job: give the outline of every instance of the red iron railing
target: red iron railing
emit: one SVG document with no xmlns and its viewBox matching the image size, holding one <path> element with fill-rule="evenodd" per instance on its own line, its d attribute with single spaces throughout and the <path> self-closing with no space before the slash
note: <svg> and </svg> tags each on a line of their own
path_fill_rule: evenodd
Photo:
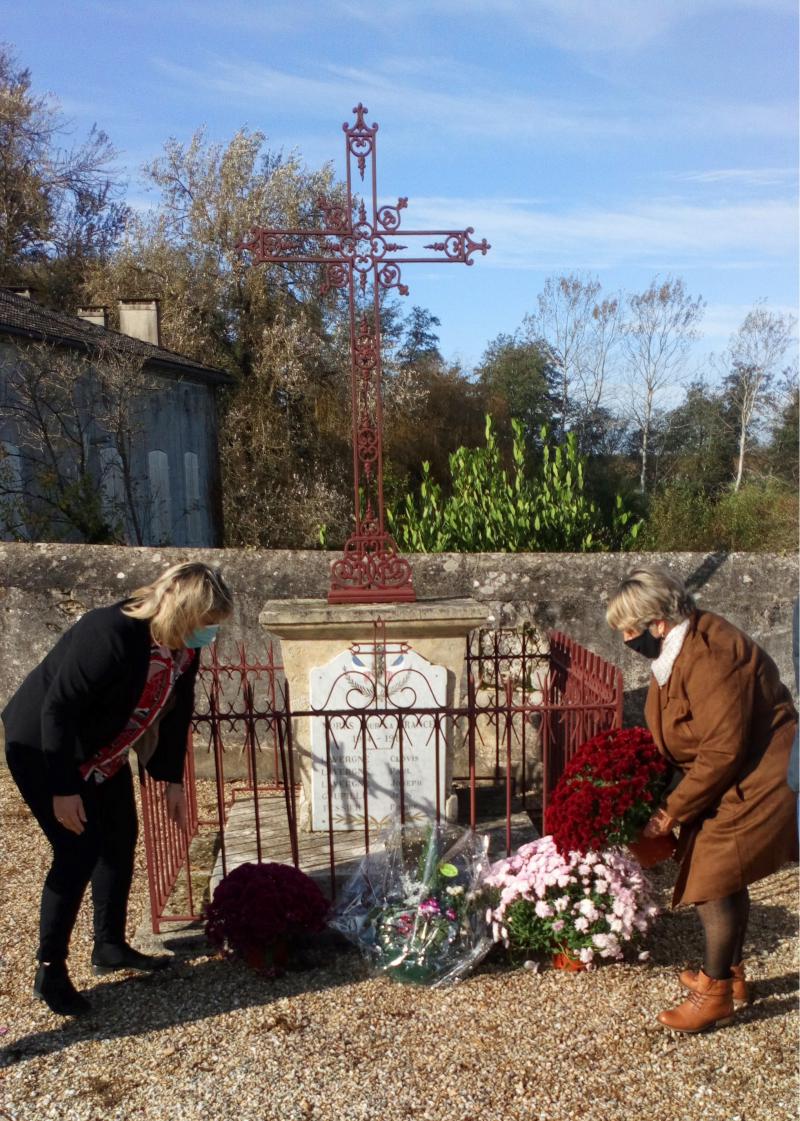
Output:
<svg viewBox="0 0 800 1121">
<path fill-rule="evenodd" d="M 206 852 L 204 886 L 194 883 L 193 842 L 202 835 L 213 837 L 218 877 L 245 859 L 257 861 L 278 859 L 328 874 L 330 893 L 335 894 L 348 834 L 337 831 L 329 811 L 327 828 L 312 835 L 298 828 L 298 774 L 292 727 L 298 720 L 321 721 L 326 749 L 325 776 L 329 807 L 333 806 L 332 728 L 348 728 L 361 756 L 363 851 L 368 851 L 381 825 L 370 818 L 369 748 L 379 740 L 397 750 L 399 814 L 406 821 L 408 793 L 405 784 L 404 761 L 408 738 L 423 725 L 434 760 L 433 808 L 437 821 L 443 816 L 449 791 L 441 785 L 439 764 L 447 744 L 459 744 L 467 773 L 450 776 L 469 798 L 465 818 L 473 829 L 481 825 L 478 803 L 481 784 L 495 785 L 504 805 L 506 851 L 512 851 L 512 817 L 519 812 L 542 821 L 551 791 L 578 746 L 600 730 L 622 725 L 622 671 L 558 631 L 545 642 L 526 632 L 476 632 L 466 645 L 466 703 L 457 707 L 404 707 L 392 701 L 385 676 L 387 642 L 374 663 L 384 675 L 362 708 L 292 711 L 287 681 L 271 646 L 262 662 L 251 662 L 240 645 L 233 660 L 222 663 L 215 648 L 203 660 L 185 777 L 189 806 L 189 826 L 185 834 L 167 822 L 163 786 L 143 776 L 142 803 L 153 929 L 159 931 L 163 923 L 192 921 L 200 916 L 208 872 Z M 234 804 L 248 819 L 246 850 L 231 851 L 226 831 Z M 213 811 L 198 813 L 195 767 L 201 760 L 214 785 Z M 169 902 L 182 875 L 186 885 L 180 907 Z M 531 755 L 540 767 L 540 778 L 532 785 L 528 774 Z"/>
</svg>

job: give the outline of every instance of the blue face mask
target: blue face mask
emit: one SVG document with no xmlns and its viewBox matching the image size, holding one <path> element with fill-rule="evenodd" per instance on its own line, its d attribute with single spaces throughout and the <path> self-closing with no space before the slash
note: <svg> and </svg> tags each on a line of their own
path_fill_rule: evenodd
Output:
<svg viewBox="0 0 800 1121">
<path fill-rule="evenodd" d="M 219 630 L 219 624 L 197 628 L 183 640 L 186 647 L 198 649 L 211 644 L 216 640 Z"/>
</svg>

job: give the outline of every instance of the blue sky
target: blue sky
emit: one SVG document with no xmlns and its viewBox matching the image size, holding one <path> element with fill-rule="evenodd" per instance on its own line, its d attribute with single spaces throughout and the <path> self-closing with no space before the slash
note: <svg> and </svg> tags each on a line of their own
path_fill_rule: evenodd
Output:
<svg viewBox="0 0 800 1121">
<path fill-rule="evenodd" d="M 28 0 L 3 6 L 3 37 L 32 70 L 35 88 L 53 91 L 81 134 L 96 120 L 120 149 L 136 205 L 147 202 L 137 170 L 172 136 L 185 140 L 203 123 L 213 139 L 226 139 L 242 124 L 265 131 L 273 148 L 297 149 L 311 167 L 330 160 L 343 171 L 342 123 L 360 99 L 379 124 L 379 183 L 387 202 L 407 194 L 406 227 L 472 225 L 494 248 L 472 268 L 409 266 L 403 274 L 414 302 L 440 317 L 444 354 L 474 364 L 489 339 L 518 328 L 548 276 L 577 270 L 596 274 L 606 291 L 644 289 L 655 274 L 683 275 L 690 291 L 707 299 L 704 336 L 695 356 L 722 349 L 755 300 L 766 299 L 771 310 L 797 311 L 797 20 L 795 0 L 372 0 L 125 0 Z"/>
</svg>

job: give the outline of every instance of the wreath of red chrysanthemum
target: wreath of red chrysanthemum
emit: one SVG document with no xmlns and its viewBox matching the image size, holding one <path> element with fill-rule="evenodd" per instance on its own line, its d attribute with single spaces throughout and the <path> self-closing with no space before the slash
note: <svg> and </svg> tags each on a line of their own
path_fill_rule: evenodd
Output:
<svg viewBox="0 0 800 1121">
<path fill-rule="evenodd" d="M 545 831 L 552 836 L 560 852 L 600 850 L 634 840 L 651 815 L 666 785 L 668 768 L 647 729 L 638 727 L 629 729 L 617 729 L 599 734 L 581 746 L 565 769 L 550 799 L 545 820 Z"/>
</svg>

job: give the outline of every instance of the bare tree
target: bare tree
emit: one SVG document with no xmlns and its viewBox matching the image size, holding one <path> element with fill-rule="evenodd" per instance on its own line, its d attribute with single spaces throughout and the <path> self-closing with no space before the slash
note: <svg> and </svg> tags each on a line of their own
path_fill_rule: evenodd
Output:
<svg viewBox="0 0 800 1121">
<path fill-rule="evenodd" d="M 556 435 L 562 439 L 573 417 L 578 428 L 589 428 L 585 420 L 596 415 L 601 406 L 609 363 L 620 337 L 622 307 L 619 298 L 600 299 L 601 286 L 597 278 L 571 274 L 566 276 L 548 278 L 537 301 L 537 313 L 525 317 L 523 328 L 531 338 L 545 347 L 552 364 L 558 372 L 557 409 L 559 420 Z"/>
<path fill-rule="evenodd" d="M 762 302 L 752 308 L 731 340 L 726 362 L 730 371 L 725 382 L 733 405 L 737 435 L 737 458 L 733 492 L 739 491 L 743 477 L 746 453 L 751 443 L 760 413 L 769 405 L 772 385 L 781 362 L 793 340 L 796 320 L 793 316 L 770 312 Z"/>
<path fill-rule="evenodd" d="M 144 542 L 148 504 L 144 482 L 136 473 L 133 450 L 143 426 L 141 406 L 145 395 L 158 389 L 156 381 L 143 370 L 142 360 L 104 344 L 90 354 L 63 349 L 44 342 L 7 350 L 0 361 L 4 390 L 0 416 L 5 439 L 3 469 L 0 473 L 0 502 L 7 531 L 36 539 L 77 539 L 88 542 L 118 542 L 130 538 L 139 545 Z"/>
<path fill-rule="evenodd" d="M 631 392 L 629 409 L 640 431 L 640 490 L 644 493 L 647 488 L 647 472 L 654 416 L 665 389 L 679 381 L 691 343 L 699 336 L 698 328 L 706 302 L 700 297 L 694 298 L 689 295 L 682 279 L 666 277 L 662 282 L 656 277 L 643 293 L 628 295 L 626 321 L 623 340 L 629 388 Z"/>
</svg>

